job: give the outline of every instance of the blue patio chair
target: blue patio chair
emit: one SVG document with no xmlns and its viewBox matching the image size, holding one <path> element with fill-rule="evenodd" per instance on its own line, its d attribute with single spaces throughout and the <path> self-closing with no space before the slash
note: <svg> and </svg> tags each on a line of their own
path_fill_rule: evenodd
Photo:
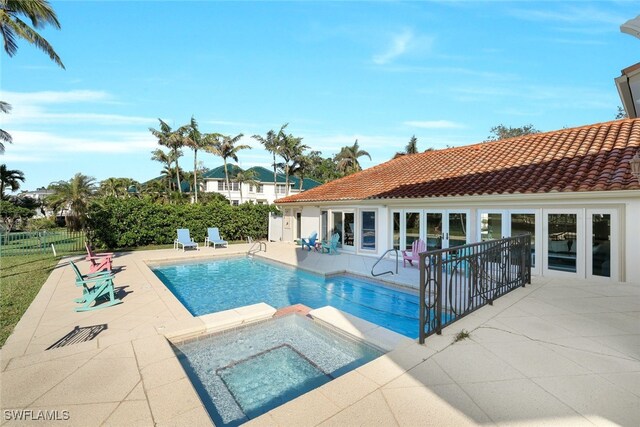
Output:
<svg viewBox="0 0 640 427">
<path fill-rule="evenodd" d="M 174 242 L 174 249 L 179 249 L 182 245 L 183 252 L 188 247 L 194 248 L 198 250 L 199 248 L 198 243 L 194 241 L 190 236 L 190 233 L 188 229 L 177 229 L 177 238 Z"/>
<path fill-rule="evenodd" d="M 221 245 L 228 246 L 228 242 L 222 239 L 219 233 L 219 229 L 216 227 L 212 228 L 208 228 L 208 234 L 206 238 L 205 239 L 205 246 L 209 246 L 209 244 L 213 244 L 214 250 L 216 246 L 217 245 Z"/>
<path fill-rule="evenodd" d="M 330 241 L 326 243 L 322 242 L 321 248 L 322 254 L 326 250 L 331 256 L 332 252 L 334 254 L 338 254 L 338 252 L 337 247 L 340 236 L 337 232 L 332 236 Z"/>
<path fill-rule="evenodd" d="M 76 274 L 76 286 L 84 288 L 82 297 L 75 299 L 75 302 L 82 305 L 74 309 L 78 312 L 85 311 L 90 311 L 108 307 L 119 304 L 123 302 L 115 297 L 115 293 L 113 279 L 113 275 L 107 274 L 100 274 L 82 275 L 73 261 L 69 261 Z M 105 298 L 108 300 L 99 304 L 98 300 Z"/>
<path fill-rule="evenodd" d="M 303 250 L 306 246 L 310 252 L 313 247 L 315 250 L 315 246 L 317 239 L 318 233 L 314 231 L 308 238 L 309 239 L 302 238 L 301 240 L 301 244 Z"/>
</svg>

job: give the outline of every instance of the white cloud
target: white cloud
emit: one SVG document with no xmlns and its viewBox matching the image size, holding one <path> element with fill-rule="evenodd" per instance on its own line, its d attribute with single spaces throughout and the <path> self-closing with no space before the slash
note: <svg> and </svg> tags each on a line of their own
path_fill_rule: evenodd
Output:
<svg viewBox="0 0 640 427">
<path fill-rule="evenodd" d="M 44 124 L 63 124 L 72 123 L 76 125 L 81 123 L 86 124 L 111 126 L 116 125 L 141 125 L 150 126 L 156 123 L 156 118 L 116 114 L 95 113 L 88 111 L 89 107 L 85 105 L 81 106 L 67 105 L 71 104 L 116 104 L 114 99 L 108 92 L 89 90 L 74 90 L 72 91 L 10 92 L 0 92 L 0 99 L 10 103 L 12 107 L 10 114 L 2 115 L 3 126 L 8 127 L 20 125 L 29 125 L 40 126 Z M 55 112 L 50 109 L 64 104 L 66 112 Z"/>
<path fill-rule="evenodd" d="M 463 124 L 447 120 L 433 120 L 429 121 L 406 121 L 402 123 L 407 126 L 420 128 L 425 129 L 449 129 L 462 128 L 466 127 Z"/>
<path fill-rule="evenodd" d="M 30 105 L 57 104 L 87 102 L 103 102 L 112 100 L 111 95 L 104 91 L 82 90 L 75 90 L 71 91 L 51 91 L 29 92 L 18 92 L 0 91 L 0 98 L 13 105 L 19 105 L 23 104 Z"/>
<path fill-rule="evenodd" d="M 87 137 L 72 137 L 55 134 L 50 132 L 30 131 L 13 131 L 12 135 L 14 142 L 10 147 L 10 154 L 19 158 L 23 161 L 40 161 L 44 159 L 50 160 L 62 156 L 66 156 L 77 153 L 97 153 L 108 154 L 129 153 L 145 151 L 149 152 L 157 146 L 157 142 L 153 136 L 147 132 L 116 134 L 111 136 Z"/>
<path fill-rule="evenodd" d="M 389 47 L 383 52 L 373 56 L 373 62 L 380 65 L 385 65 L 406 52 L 408 47 L 414 36 L 411 31 L 406 30 L 401 33 L 393 36 Z"/>
<path fill-rule="evenodd" d="M 389 64 L 399 57 L 407 54 L 411 52 L 417 52 L 430 50 L 434 40 L 434 37 L 424 36 L 417 36 L 410 30 L 405 30 L 401 32 L 393 35 L 392 34 L 391 39 L 385 49 L 372 57 L 373 64 L 382 65 Z"/>
</svg>

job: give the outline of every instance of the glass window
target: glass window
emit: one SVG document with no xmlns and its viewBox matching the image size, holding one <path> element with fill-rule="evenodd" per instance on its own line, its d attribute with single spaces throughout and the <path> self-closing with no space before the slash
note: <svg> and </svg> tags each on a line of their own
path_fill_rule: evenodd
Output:
<svg viewBox="0 0 640 427">
<path fill-rule="evenodd" d="M 218 185 L 218 191 L 223 191 L 225 190 L 224 181 L 217 181 Z"/>
<path fill-rule="evenodd" d="M 362 211 L 361 242 L 361 248 L 368 250 L 376 250 L 376 222 L 375 218 L 376 212 L 374 211 Z"/>
<path fill-rule="evenodd" d="M 237 206 L 239 205 L 239 201 L 237 200 L 233 200 L 232 203 L 233 206 Z"/>
<path fill-rule="evenodd" d="M 394 249 L 400 249 L 400 217 L 400 212 L 393 212 L 393 237 L 392 244 Z"/>
<path fill-rule="evenodd" d="M 502 238 L 502 213 L 481 213 L 480 218 L 481 241 L 493 240 Z"/>
<path fill-rule="evenodd" d="M 337 247 L 341 248 L 342 246 L 344 234 L 343 236 L 343 213 L 340 211 L 333 211 L 333 228 L 330 235 L 338 234 L 339 236 L 338 243 Z"/>
<path fill-rule="evenodd" d="M 511 231 L 510 235 L 515 236 L 529 233 L 531 236 L 531 266 L 535 267 L 535 213 L 511 213 Z"/>
<path fill-rule="evenodd" d="M 606 277 L 610 277 L 611 251 L 611 214 L 592 214 L 592 275 Z"/>
<path fill-rule="evenodd" d="M 577 214 L 548 214 L 548 269 L 553 270 L 572 272 L 577 272 L 576 240 L 577 236 Z"/>
<path fill-rule="evenodd" d="M 467 213 L 449 213 L 449 247 L 461 246 L 467 244 Z"/>
<path fill-rule="evenodd" d="M 407 212 L 405 218 L 405 249 L 410 251 L 412 249 L 412 245 L 414 241 L 419 239 L 420 235 L 420 212 Z"/>
<path fill-rule="evenodd" d="M 328 241 L 328 212 L 326 211 L 321 211 L 321 239 L 324 243 Z"/>
<path fill-rule="evenodd" d="M 344 245 L 352 246 L 354 245 L 355 227 L 355 214 L 349 212 L 344 214 Z"/>
<path fill-rule="evenodd" d="M 250 184 L 249 187 L 249 192 L 254 192 L 254 186 Z"/>
<path fill-rule="evenodd" d="M 443 213 L 426 213 L 426 228 L 427 250 L 430 251 L 442 249 L 442 225 Z"/>
<path fill-rule="evenodd" d="M 257 187 L 257 193 L 262 193 L 264 192 L 264 188 L 263 184 L 259 184 Z"/>
</svg>

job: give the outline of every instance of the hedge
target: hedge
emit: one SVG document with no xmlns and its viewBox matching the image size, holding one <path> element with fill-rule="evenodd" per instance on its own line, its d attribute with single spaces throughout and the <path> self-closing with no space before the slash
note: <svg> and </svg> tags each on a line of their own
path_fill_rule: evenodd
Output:
<svg viewBox="0 0 640 427">
<path fill-rule="evenodd" d="M 170 244 L 174 241 L 178 227 L 190 229 L 191 237 L 199 242 L 203 242 L 206 236 L 208 227 L 218 227 L 221 235 L 225 240 L 243 240 L 248 236 L 258 239 L 267 237 L 269 212 L 277 212 L 277 207 L 247 203 L 237 206 L 233 206 L 225 202 L 214 201 L 206 204 L 158 204 L 147 198 L 105 198 L 93 202 L 89 207 L 87 226 L 92 244 L 102 248 L 119 248 L 143 246 L 155 244 Z"/>
</svg>

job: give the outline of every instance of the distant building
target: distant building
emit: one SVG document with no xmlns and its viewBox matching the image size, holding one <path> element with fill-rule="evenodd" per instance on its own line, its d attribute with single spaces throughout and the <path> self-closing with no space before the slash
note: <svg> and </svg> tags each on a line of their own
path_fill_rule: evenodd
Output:
<svg viewBox="0 0 640 427">
<path fill-rule="evenodd" d="M 237 166 L 228 164 L 227 167 L 231 190 L 231 203 L 235 205 L 249 201 L 258 204 L 271 204 L 278 198 L 282 198 L 287 194 L 286 189 L 286 182 L 285 175 L 280 173 L 276 174 L 276 182 L 274 188 L 274 179 L 273 172 L 263 167 L 257 166 L 244 170 Z M 204 189 L 205 192 L 217 192 L 229 198 L 229 192 L 226 184 L 225 177 L 224 166 L 220 166 L 202 174 Z M 300 179 L 294 176 L 289 176 L 289 195 L 294 195 L 318 186 L 322 183 L 306 178 L 302 182 L 302 189 L 300 189 Z M 254 171 L 257 185 L 243 184 L 234 181 L 233 178 L 239 171 Z"/>
<path fill-rule="evenodd" d="M 42 187 L 32 191 L 23 191 L 16 196 L 18 198 L 23 198 L 27 197 L 39 202 L 42 203 L 42 206 L 35 209 L 35 214 L 34 218 L 52 217 L 54 213 L 51 209 L 44 207 L 44 201 L 46 198 L 54 193 L 53 190 L 49 190 L 43 187 Z"/>
</svg>

